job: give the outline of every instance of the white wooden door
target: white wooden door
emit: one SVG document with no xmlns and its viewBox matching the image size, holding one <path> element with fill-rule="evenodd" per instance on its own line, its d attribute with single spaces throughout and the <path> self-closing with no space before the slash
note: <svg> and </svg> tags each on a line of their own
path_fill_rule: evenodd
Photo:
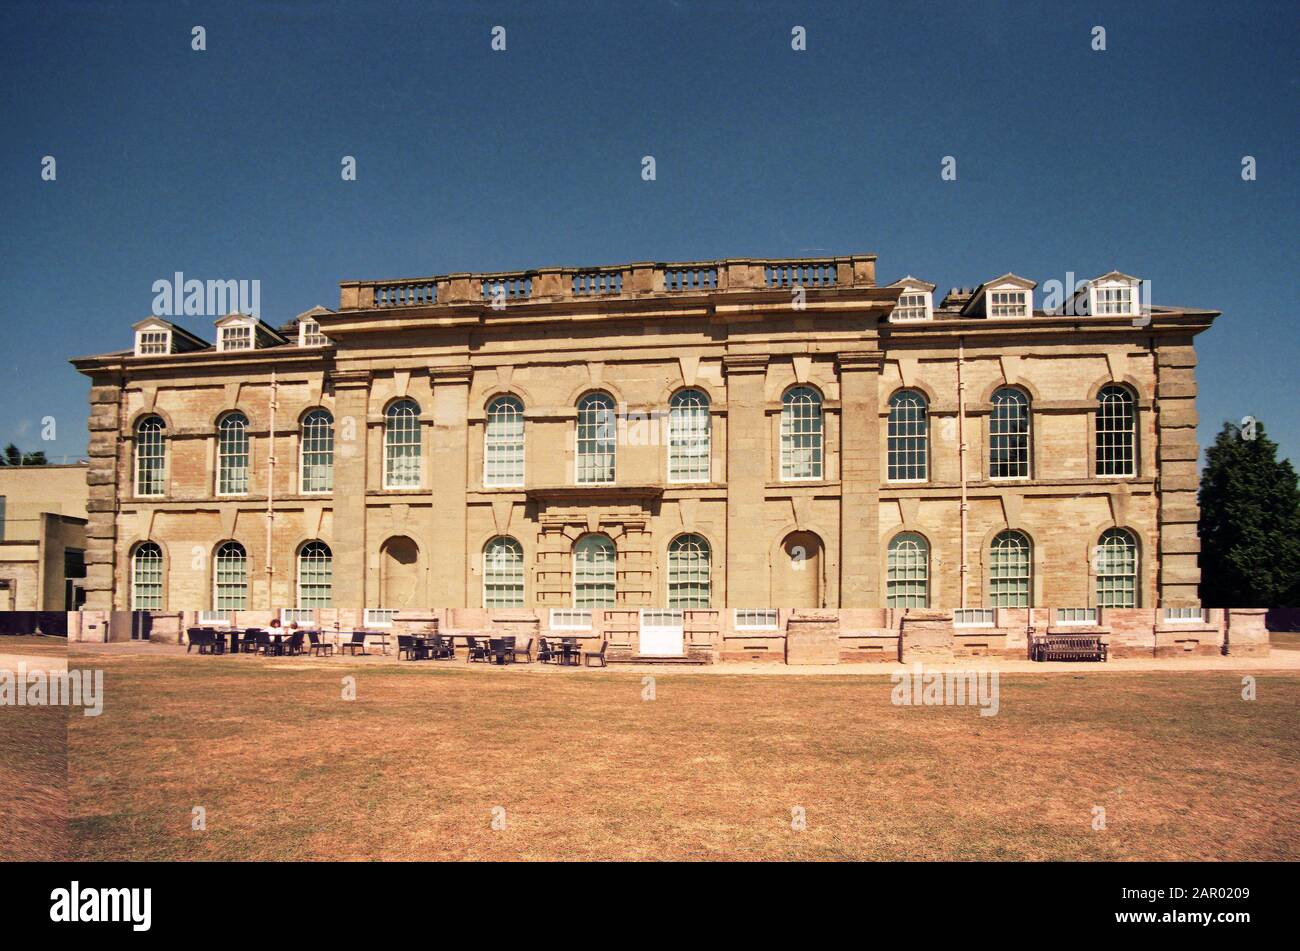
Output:
<svg viewBox="0 0 1300 951">
<path fill-rule="evenodd" d="M 640 641 L 639 654 L 651 656 L 681 656 L 685 654 L 683 612 L 674 610 L 642 609 L 640 613 Z"/>
</svg>

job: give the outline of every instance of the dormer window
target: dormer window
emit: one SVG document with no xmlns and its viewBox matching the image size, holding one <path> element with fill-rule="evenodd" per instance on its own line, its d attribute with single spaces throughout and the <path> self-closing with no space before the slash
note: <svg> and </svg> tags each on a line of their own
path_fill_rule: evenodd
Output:
<svg viewBox="0 0 1300 951">
<path fill-rule="evenodd" d="M 299 323 L 299 347 L 318 347 L 328 345 L 329 341 L 321 331 L 319 322 L 305 317 Z"/>
<path fill-rule="evenodd" d="M 888 286 L 902 288 L 898 301 L 889 317 L 890 322 L 909 322 L 930 320 L 933 316 L 933 293 L 935 285 L 921 281 L 909 275 Z"/>
<path fill-rule="evenodd" d="M 220 344 L 220 350 L 227 351 L 252 349 L 253 343 L 251 326 L 245 324 L 221 327 Z"/>
<path fill-rule="evenodd" d="M 1088 286 L 1090 299 L 1088 313 L 1093 316 L 1112 316 L 1133 317 L 1139 315 L 1141 303 L 1138 292 L 1139 280 L 1135 277 L 1117 272 L 1111 272 L 1089 282 Z"/>
<path fill-rule="evenodd" d="M 989 317 L 998 318 L 1023 318 L 1030 317 L 1029 292 L 1024 290 L 1000 290 L 989 292 Z"/>
<path fill-rule="evenodd" d="M 169 330 L 142 330 L 137 333 L 136 356 L 163 355 L 171 352 L 171 334 Z"/>
</svg>

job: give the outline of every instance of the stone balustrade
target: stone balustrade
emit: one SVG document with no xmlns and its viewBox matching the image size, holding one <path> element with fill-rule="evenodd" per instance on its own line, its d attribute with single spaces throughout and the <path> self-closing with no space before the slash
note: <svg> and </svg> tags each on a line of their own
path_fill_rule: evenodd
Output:
<svg viewBox="0 0 1300 951">
<path fill-rule="evenodd" d="M 788 259 L 731 259 L 705 262 L 641 263 L 577 268 L 559 267 L 496 273 L 464 273 L 412 279 L 345 282 L 341 284 L 340 310 L 392 309 L 460 304 L 507 303 L 642 297 L 656 295 L 699 294 L 802 288 L 875 287 L 875 255 L 857 255 L 840 257 Z"/>
</svg>

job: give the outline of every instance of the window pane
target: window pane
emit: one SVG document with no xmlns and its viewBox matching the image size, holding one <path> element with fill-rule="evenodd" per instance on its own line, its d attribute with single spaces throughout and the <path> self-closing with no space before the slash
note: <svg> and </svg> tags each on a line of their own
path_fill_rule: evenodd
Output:
<svg viewBox="0 0 1300 951">
<path fill-rule="evenodd" d="M 615 481 L 617 423 L 613 399 L 604 393 L 588 394 L 579 401 L 577 419 L 576 480 L 579 484 L 592 483 L 611 483 Z"/>
<path fill-rule="evenodd" d="M 392 403 L 386 412 L 385 425 L 385 467 L 384 484 L 386 488 L 417 487 L 421 484 L 420 474 L 421 462 L 421 437 L 419 420 L 420 408 L 413 400 L 403 399 Z"/>
<path fill-rule="evenodd" d="M 164 495 L 165 454 L 164 423 L 160 417 L 152 416 L 140 421 L 136 429 L 136 494 L 144 496 Z"/>
<path fill-rule="evenodd" d="M 710 478 L 711 426 L 708 396 L 697 390 L 683 390 L 673 396 L 670 404 L 669 425 L 669 479 L 673 482 L 707 482 Z"/>
<path fill-rule="evenodd" d="M 781 422 L 781 471 L 783 480 L 806 479 L 821 479 L 823 471 L 823 423 L 821 395 L 811 387 L 795 387 L 784 394 Z"/>
<path fill-rule="evenodd" d="M 890 481 L 926 481 L 928 477 L 928 428 L 927 405 L 924 395 L 916 391 L 904 390 L 891 397 L 887 439 L 887 476 Z"/>
<path fill-rule="evenodd" d="M 574 549 L 574 607 L 584 609 L 615 607 L 616 602 L 616 558 L 614 544 L 608 537 L 601 535 L 589 535 L 579 540 Z"/>
<path fill-rule="evenodd" d="M 1136 540 L 1130 532 L 1122 529 L 1110 529 L 1102 534 L 1095 556 L 1097 606 L 1104 608 L 1128 608 L 1137 607 L 1137 591 L 1138 561 Z"/>
<path fill-rule="evenodd" d="M 332 550 L 323 542 L 315 541 L 304 545 L 299 552 L 298 573 L 299 582 L 298 593 L 298 608 L 332 608 Z"/>
<path fill-rule="evenodd" d="M 1101 476 L 1132 476 L 1136 473 L 1135 449 L 1136 417 L 1134 399 L 1129 390 L 1120 386 L 1107 386 L 1102 389 L 1098 396 L 1099 403 L 1096 415 L 1096 475 Z"/>
<path fill-rule="evenodd" d="M 133 610 L 161 610 L 163 606 L 163 573 L 161 548 L 152 542 L 139 545 L 135 550 L 132 560 L 132 575 L 131 606 Z"/>
<path fill-rule="evenodd" d="M 514 538 L 502 537 L 490 541 L 484 552 L 484 608 L 515 608 L 524 606 L 524 571 L 522 547 Z"/>
<path fill-rule="evenodd" d="M 485 461 L 484 484 L 490 486 L 519 486 L 524 484 L 525 435 L 524 408 L 521 401 L 513 397 L 500 397 L 489 404 L 486 424 L 484 457 Z"/>
<path fill-rule="evenodd" d="M 887 563 L 887 606 L 893 608 L 919 608 L 928 607 L 928 544 L 923 537 L 914 533 L 901 533 L 890 542 Z"/>
<path fill-rule="evenodd" d="M 301 436 L 301 492 L 332 492 L 332 468 L 334 448 L 333 417 L 327 410 L 319 409 L 311 412 L 304 418 Z"/>
<path fill-rule="evenodd" d="M 214 608 L 219 611 L 226 610 L 245 610 L 247 603 L 247 558 L 243 546 L 235 542 L 226 542 L 219 547 L 215 558 L 214 579 Z"/>
<path fill-rule="evenodd" d="M 1031 546 L 1027 537 L 1019 531 L 1005 531 L 996 536 L 990 548 L 989 594 L 987 603 L 994 607 L 1029 607 L 1031 603 Z"/>
<path fill-rule="evenodd" d="M 711 589 L 710 572 L 711 550 L 707 541 L 699 535 L 684 535 L 673 540 L 668 549 L 668 607 L 673 609 L 694 608 L 708 608 L 711 603 Z"/>
<path fill-rule="evenodd" d="M 1029 404 L 1027 397 L 1017 389 L 1006 388 L 995 391 L 989 425 L 990 441 L 989 478 L 1028 478 L 1030 474 L 1030 427 Z"/>
<path fill-rule="evenodd" d="M 247 494 L 249 481 L 249 443 L 247 431 L 248 419 L 241 413 L 231 413 L 222 418 L 218 428 L 218 494 Z"/>
</svg>

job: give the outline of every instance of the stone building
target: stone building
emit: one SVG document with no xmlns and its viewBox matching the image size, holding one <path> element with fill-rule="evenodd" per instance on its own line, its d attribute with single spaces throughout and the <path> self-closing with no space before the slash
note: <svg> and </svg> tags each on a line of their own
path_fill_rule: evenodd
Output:
<svg viewBox="0 0 1300 951">
<path fill-rule="evenodd" d="M 132 349 L 72 361 L 91 381 L 87 605 L 95 609 L 440 608 L 616 609 L 907 608 L 1066 606 L 1116 608 L 1198 605 L 1195 335 L 1209 327 L 1216 312 L 1143 305 L 1139 280 L 1113 271 L 1045 311 L 1035 303 L 1035 283 L 1010 274 L 935 299 L 935 285 L 912 277 L 878 286 L 873 254 L 833 258 L 623 265 L 342 283 L 339 309 L 314 308 L 279 328 L 237 313 L 217 320 L 215 344 L 158 317 L 138 322 Z"/>
<path fill-rule="evenodd" d="M 87 466 L 79 464 L 0 467 L 0 611 L 29 611 L 52 612 L 78 609 L 82 602 L 84 584 L 87 513 Z"/>
</svg>

